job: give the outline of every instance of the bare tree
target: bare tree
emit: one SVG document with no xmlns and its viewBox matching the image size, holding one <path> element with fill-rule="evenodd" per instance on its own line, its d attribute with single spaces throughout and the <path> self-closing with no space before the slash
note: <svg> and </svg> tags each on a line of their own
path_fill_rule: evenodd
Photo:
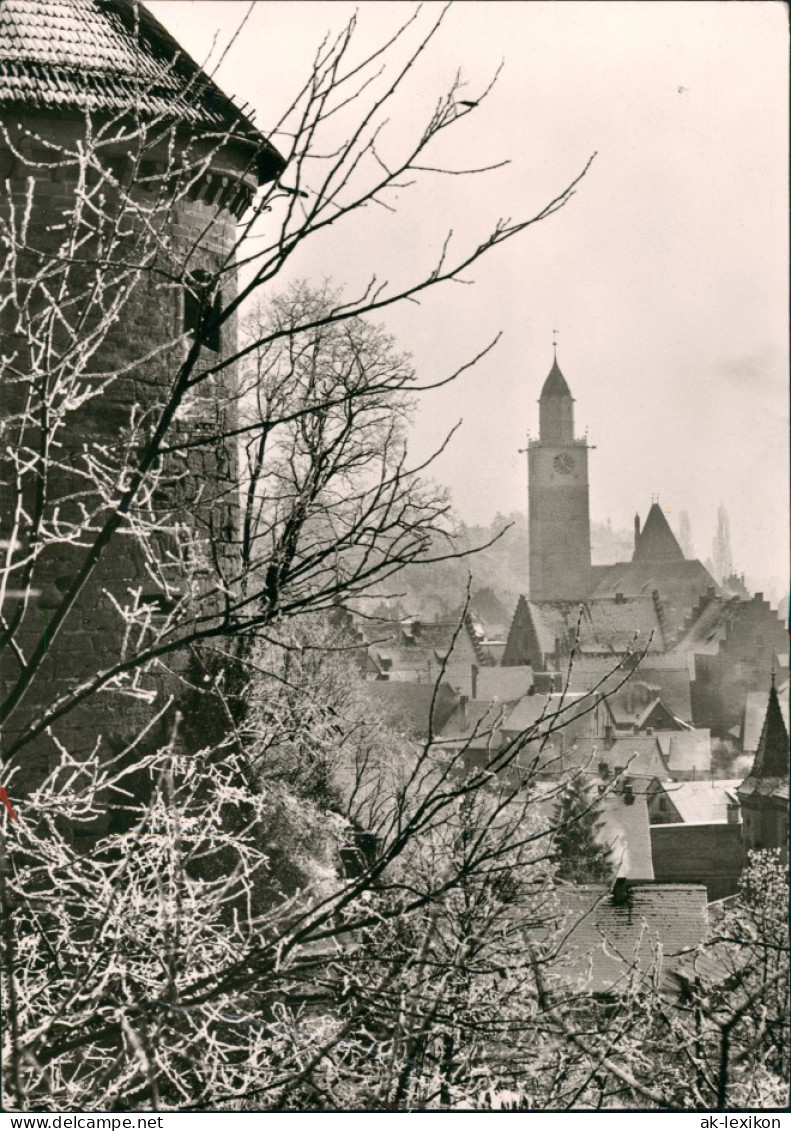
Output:
<svg viewBox="0 0 791 1131">
<path fill-rule="evenodd" d="M 298 408 L 275 385 L 259 390 L 264 417 L 240 417 L 236 372 L 290 341 L 303 350 L 313 337 L 465 274 L 480 258 L 562 207 L 572 197 L 578 178 L 531 218 L 500 222 L 462 249 L 449 234 L 435 266 L 399 289 L 373 280 L 357 300 L 292 305 L 290 318 L 268 316 L 235 347 L 233 327 L 243 303 L 264 292 L 310 239 L 330 225 L 350 224 L 364 206 L 383 204 L 409 180 L 443 173 L 429 158 L 439 137 L 460 127 L 488 92 L 461 101 L 462 80 L 457 78 L 406 151 L 389 157 L 383 129 L 403 82 L 440 29 L 444 11 L 421 33 L 417 14 L 362 63 L 350 60 L 354 21 L 320 48 L 308 79 L 271 134 L 282 150 L 288 173 L 265 182 L 253 209 L 242 213 L 256 154 L 234 170 L 228 156 L 239 129 L 200 130 L 180 101 L 174 113 L 123 113 L 55 132 L 4 126 L 3 139 L 17 169 L 0 210 L 5 256 L 0 297 L 6 348 L 2 363 L 10 400 L 3 422 L 7 471 L 4 587 L 22 595 L 3 613 L 5 757 L 12 767 L 33 748 L 42 773 L 79 713 L 110 722 L 109 692 L 125 695 L 131 734 L 150 719 L 147 703 L 192 674 L 194 647 L 219 639 L 241 640 L 297 608 L 323 607 L 425 550 L 426 534 L 443 507 L 417 491 L 395 456 L 402 437 L 393 431 L 373 522 L 390 522 L 400 506 L 401 541 L 391 532 L 392 564 L 384 548 L 373 552 L 363 499 L 358 500 L 359 527 L 335 531 L 338 549 L 356 542 L 358 561 L 347 581 L 327 529 L 322 548 L 292 571 L 306 503 L 318 488 L 314 449 L 359 399 L 375 404 L 365 381 L 304 385 L 304 370 L 290 390 L 303 401 Z M 236 444 L 259 454 L 277 429 L 302 429 L 300 463 L 290 470 L 294 481 L 267 512 L 248 489 L 241 561 L 233 542 L 238 513 Z M 197 197 L 208 202 L 204 231 L 178 239 L 179 214 Z M 408 377 L 403 373 L 378 387 L 380 412 L 387 394 L 394 409 Z M 139 327 L 140 310 L 172 311 L 152 336 Z M 61 182 L 54 212 L 41 206 L 46 183 Z M 85 629 L 77 651 L 72 634 L 81 615 Z M 231 208 L 242 218 L 233 232 Z"/>
<path fill-rule="evenodd" d="M 82 111 L 60 121 L 1 115 L 5 178 L 0 187 L 0 366 L 6 394 L 2 420 L 2 701 L 4 785 L 21 803 L 3 818 L 3 984 L 7 1009 L 8 1103 L 17 1108 L 109 1105 L 164 1108 L 229 1105 L 255 1094 L 273 1106 L 345 1027 L 332 1010 L 312 1029 L 296 1022 L 289 1002 L 328 960 L 321 949 L 374 923 L 364 897 L 420 836 L 439 835 L 446 814 L 483 786 L 484 778 L 459 783 L 428 742 L 390 798 L 382 851 L 362 875 L 343 881 L 336 866 L 349 814 L 305 799 L 293 782 L 262 774 L 257 756 L 288 746 L 287 714 L 266 731 L 249 682 L 268 638 L 284 654 L 296 620 L 325 611 L 427 553 L 430 536 L 447 532 L 447 505 L 406 463 L 407 395 L 420 389 L 408 362 L 363 317 L 467 274 L 479 259 L 568 203 L 579 177 L 532 217 L 501 221 L 460 247 L 449 233 L 433 266 L 397 288 L 372 279 L 354 300 L 304 290 L 276 303 L 270 291 L 282 270 L 328 225 L 350 225 L 364 206 L 383 205 L 415 179 L 483 170 L 442 169 L 431 156 L 439 138 L 459 129 L 492 87 L 469 99 L 459 76 L 430 111 L 423 128 L 402 152 L 391 151 L 385 127 L 406 77 L 440 30 L 444 11 L 424 25 L 418 12 L 362 62 L 352 58 L 354 22 L 319 48 L 310 75 L 271 133 L 285 160 L 237 114 L 200 118 L 202 81 L 176 60 L 159 81 L 176 93 L 153 107 L 139 82 L 120 111 Z M 285 844 L 298 810 L 312 879 L 308 890 L 272 879 L 271 847 Z M 434 884 L 398 906 L 398 914 L 418 913 L 438 895 Z M 234 325 L 253 298 L 259 303 L 238 343 Z M 317 734 L 301 719 L 297 751 Z"/>
</svg>

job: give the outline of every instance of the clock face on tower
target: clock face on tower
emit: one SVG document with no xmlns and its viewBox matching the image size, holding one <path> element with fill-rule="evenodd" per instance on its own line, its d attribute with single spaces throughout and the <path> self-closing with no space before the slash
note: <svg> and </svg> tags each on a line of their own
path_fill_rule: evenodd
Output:
<svg viewBox="0 0 791 1131">
<path fill-rule="evenodd" d="M 554 457 L 553 464 L 555 470 L 561 474 L 568 475 L 574 470 L 574 459 L 569 453 L 563 452 Z"/>
</svg>

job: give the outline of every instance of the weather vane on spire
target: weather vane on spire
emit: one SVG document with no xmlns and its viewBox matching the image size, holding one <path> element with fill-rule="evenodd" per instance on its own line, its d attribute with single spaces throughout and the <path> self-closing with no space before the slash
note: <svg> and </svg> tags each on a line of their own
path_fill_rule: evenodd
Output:
<svg viewBox="0 0 791 1131">
<path fill-rule="evenodd" d="M 556 339 L 559 331 L 555 329 L 552 330 L 553 335 L 553 339 L 552 343 L 553 347 L 553 351 L 556 359 L 557 340 Z"/>
</svg>

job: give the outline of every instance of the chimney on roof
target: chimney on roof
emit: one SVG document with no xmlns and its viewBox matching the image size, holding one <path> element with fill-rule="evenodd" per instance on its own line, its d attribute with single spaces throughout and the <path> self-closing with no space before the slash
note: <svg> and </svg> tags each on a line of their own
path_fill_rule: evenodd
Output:
<svg viewBox="0 0 791 1131">
<path fill-rule="evenodd" d="M 468 696 L 463 694 L 459 696 L 459 709 L 461 725 L 466 727 L 467 723 L 467 714 Z"/>
<path fill-rule="evenodd" d="M 740 815 L 740 807 L 738 803 L 731 801 L 727 802 L 727 824 L 738 824 Z"/>
<path fill-rule="evenodd" d="M 648 736 L 652 736 L 654 732 L 654 728 L 652 726 L 648 726 L 647 728 L 646 726 L 644 733 Z"/>
<path fill-rule="evenodd" d="M 634 804 L 635 796 L 633 787 L 630 782 L 625 782 L 623 788 L 623 797 L 625 805 L 630 806 Z"/>
<path fill-rule="evenodd" d="M 629 902 L 629 891 L 627 878 L 624 876 L 618 876 L 613 883 L 612 892 L 612 902 L 614 906 L 619 907 L 627 906 Z"/>
<path fill-rule="evenodd" d="M 625 604 L 625 595 L 621 592 L 616 592 L 615 597 L 615 604 Z"/>
<path fill-rule="evenodd" d="M 471 696 L 473 700 L 477 699 L 477 692 L 479 668 L 477 664 L 473 663 L 471 666 Z"/>
<path fill-rule="evenodd" d="M 535 692 L 539 694 L 549 694 L 553 688 L 552 673 L 546 672 L 534 673 L 534 682 Z"/>
<path fill-rule="evenodd" d="M 615 739 L 614 736 L 614 729 L 612 724 L 605 724 L 604 729 L 604 741 L 605 749 L 611 749 L 614 744 Z"/>
</svg>

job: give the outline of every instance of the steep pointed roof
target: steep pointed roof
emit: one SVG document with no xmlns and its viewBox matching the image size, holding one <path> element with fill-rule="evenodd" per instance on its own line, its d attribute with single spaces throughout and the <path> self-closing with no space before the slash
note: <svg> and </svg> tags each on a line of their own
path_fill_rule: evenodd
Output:
<svg viewBox="0 0 791 1131">
<path fill-rule="evenodd" d="M 773 677 L 762 731 L 752 768 L 749 775 L 739 787 L 739 795 L 775 793 L 785 787 L 786 795 L 788 788 L 789 758 L 789 740 Z"/>
<path fill-rule="evenodd" d="M 283 168 L 283 159 L 255 126 L 186 53 L 143 4 L 130 0 L 2 0 L 0 7 L 0 104 L 34 110 L 122 113 L 128 111 L 183 121 L 186 126 L 232 135 L 234 139 L 256 148 L 260 181 L 270 180 Z"/>
<path fill-rule="evenodd" d="M 684 561 L 684 555 L 675 537 L 659 504 L 653 502 L 636 545 L 632 562 L 665 561 Z"/>
<path fill-rule="evenodd" d="M 508 633 L 506 647 L 501 663 L 503 667 L 529 665 L 531 661 L 531 651 L 530 644 L 531 622 L 530 613 L 527 601 L 524 595 L 520 595 Z"/>
<path fill-rule="evenodd" d="M 572 399 L 569 387 L 559 367 L 556 356 L 555 355 L 552 367 L 542 389 L 540 401 L 550 397 L 564 397 Z"/>
</svg>

